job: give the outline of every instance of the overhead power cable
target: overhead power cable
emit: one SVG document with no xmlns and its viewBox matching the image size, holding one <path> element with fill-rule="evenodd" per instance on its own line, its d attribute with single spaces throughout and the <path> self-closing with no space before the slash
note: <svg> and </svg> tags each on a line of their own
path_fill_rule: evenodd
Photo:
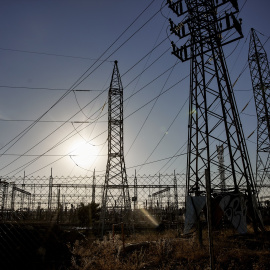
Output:
<svg viewBox="0 0 270 270">
<path fill-rule="evenodd" d="M 171 67 L 164 72 L 158 76 L 149 83 L 134 93 L 126 99 L 125 100 L 125 101 L 129 99 L 136 94 L 145 88 L 157 79 L 170 70 L 173 67 Z M 142 71 L 144 72 L 149 68 L 167 52 L 168 50 L 165 51 L 165 52 L 154 61 L 147 67 Z M 97 98 L 103 94 L 103 92 L 101 93 L 93 100 L 89 103 L 86 105 L 88 105 L 92 102 Z M 70 120 L 75 116 L 76 116 L 77 113 L 74 115 L 66 121 L 64 123 L 69 121 Z M 141 75 L 139 74 L 136 78 L 131 81 L 127 86 L 124 87 L 126 87 L 138 77 Z M 7 149 L 4 153 L 8 150 L 10 149 Z M 158 46 L 161 44 L 156 45 Z M 87 106 L 82 107 L 84 108 Z M 148 52 L 147 56 L 149 54 Z M 135 66 L 134 64 L 133 68 Z M 127 74 L 127 73 L 128 72 L 124 73 Z M 102 114 L 101 118 L 103 116 Z M 53 133 L 52 131 L 51 135 Z M 129 71 L 131 70 L 130 68 Z M 58 128 L 59 129 L 61 126 Z M 105 90 L 107 90 L 106 88 Z"/>
<path fill-rule="evenodd" d="M 21 89 L 36 90 L 40 90 L 57 91 L 67 91 L 70 89 L 62 88 L 64 89 L 58 88 L 51 88 L 39 87 L 35 87 L 19 86 L 2 85 L 0 85 L 0 88 L 15 89 Z M 76 89 L 72 91 L 81 92 L 100 92 L 104 90 L 90 89 Z"/>
<path fill-rule="evenodd" d="M 42 154 L 41 154 L 39 158 L 37 158 L 32 161 L 26 163 L 15 170 L 14 170 L 10 172 L 6 174 L 8 175 L 16 171 L 19 169 L 22 169 L 19 172 L 23 171 L 26 167 L 30 165 L 36 161 L 45 154 L 47 153 L 61 144 L 72 137 L 78 133 L 76 133 L 70 132 L 70 133 L 66 135 L 63 139 L 48 150 Z M 158 96 L 158 97 L 162 95 L 172 89 L 181 82 L 189 76 L 188 74 L 187 76 L 180 80 L 176 83 L 167 89 L 159 95 Z M 174 64 L 173 66 L 164 72 L 160 75 L 159 75 L 149 83 L 137 91 L 137 93 L 147 86 L 154 82 L 156 80 L 162 75 L 169 71 L 169 70 L 173 68 Z M 43 140 L 38 143 L 33 147 L 23 154 L 26 154 L 36 146 L 45 140 L 46 138 L 43 139 Z M 141 109 L 143 107 L 147 105 L 144 105 L 126 117 L 125 118 L 125 119 Z M 104 131 L 92 139 L 93 140 L 95 139 L 106 132 L 107 130 Z M 42 169 L 48 167 L 49 166 L 53 164 L 54 162 L 42 167 Z M 90 125 L 88 124 L 82 129 L 76 132 L 80 132 L 88 126 Z M 148 104 L 157 98 L 157 96 L 150 101 L 145 104 Z M 37 172 L 41 169 L 40 169 L 30 173 L 33 174 Z M 102 117 L 108 113 L 104 113 L 104 114 L 99 117 Z M 7 165 L 10 165 L 14 162 L 11 162 L 11 163 Z M 61 159 L 60 157 L 57 161 Z M 135 95 L 135 93 L 132 95 L 132 96 Z M 130 97 L 128 98 L 131 98 L 131 95 Z M 49 136 L 48 134 L 47 138 Z"/>
<path fill-rule="evenodd" d="M 67 58 L 80 59 L 84 60 L 99 61 L 104 61 L 92 58 L 87 57 L 75 56 L 59 54 L 43 52 L 33 51 L 17 49 L 4 48 L 0 48 L 0 50 L 7 51 L 18 52 L 23 53 L 34 54 L 50 56 L 63 57 Z M 114 62 L 112 61 L 107 61 L 105 60 L 107 62 Z"/>
<path fill-rule="evenodd" d="M 26 154 L 33 149 L 42 142 L 55 132 L 67 122 L 64 122 L 56 129 L 40 141 L 32 147 L 27 151 L 23 154 Z M 140 89 L 135 93 L 126 99 L 128 99 L 130 98 L 140 91 L 148 86 L 163 75 L 171 69 L 174 65 L 173 66 L 166 70 L 166 71 L 159 75 L 149 83 Z M 9 166 L 20 158 L 19 156 L 18 158 L 1 168 L 2 169 L 3 169 Z M 161 94 L 163 94 L 165 93 L 174 87 L 179 83 L 183 80 L 181 80 L 175 84 Z M 68 121 L 70 120 L 77 115 L 80 111 L 79 111 L 68 119 Z M 54 149 L 57 146 L 61 144 L 60 142 L 50 149 L 50 150 Z M 91 100 L 90 102 L 83 107 L 84 108 L 89 105 L 89 103 L 93 102 L 95 100 Z M 107 114 L 107 112 L 100 116 L 100 118 Z M 82 128 L 84 129 L 90 125 L 91 123 Z M 65 138 L 71 134 L 73 133 L 71 131 Z M 77 133 L 74 134 L 69 137 L 69 138 L 77 134 Z M 105 107 L 103 106 L 99 109 L 103 109 Z M 139 108 L 137 111 L 142 108 Z M 135 112 L 131 113 L 134 114 Z M 148 101 L 147 105 L 149 103 Z M 130 116 L 129 114 L 128 118 Z M 6 152 L 5 150 L 4 154 Z M 83 123 L 80 125 L 81 126 Z M 47 150 L 46 153 L 48 152 Z M 66 141 L 65 139 L 64 141 Z M 22 165 L 21 167 L 23 167 Z"/>
<path fill-rule="evenodd" d="M 24 154 L 26 155 L 11 153 L 9 154 L 2 154 L 5 156 L 16 156 L 31 157 L 38 157 L 41 155 L 39 154 Z M 71 155 L 66 154 L 43 154 L 42 157 L 63 157 L 63 158 Z M 94 155 L 97 156 L 108 156 L 106 155 Z M 78 155 L 72 155 L 73 157 L 80 156 Z M 97 145 L 92 145 L 95 146 L 99 146 Z M 76 151 L 76 150 L 77 149 L 73 150 Z M 101 143 L 100 145 L 102 145 Z"/>
<path fill-rule="evenodd" d="M 38 122 L 41 123 L 61 123 L 82 124 L 86 124 L 93 123 L 93 121 L 88 121 L 75 120 L 71 121 L 65 120 L 42 120 Z M 36 120 L 24 119 L 0 119 L 0 122 L 33 122 Z M 103 122 L 105 123 L 109 121 L 105 120 L 100 120 L 99 123 Z M 94 121 L 97 122 L 95 119 Z"/>
<path fill-rule="evenodd" d="M 5 167 L 0 168 L 0 170 L 4 170 L 3 169 L 8 167 L 20 158 L 25 155 L 32 150 L 37 146 L 43 142 L 49 137 L 62 127 L 62 126 L 67 123 L 65 122 L 63 123 L 48 135 L 33 146 L 25 152 L 20 156 L 14 160 L 4 166 Z M 46 150 L 45 154 L 52 150 L 53 149 L 57 146 L 59 145 L 57 144 L 56 144 L 47 151 Z M 72 119 L 73 117 L 77 115 L 80 111 L 75 114 L 76 115 L 71 116 L 68 120 Z M 65 138 L 69 135 L 73 133 L 73 132 L 70 132 L 69 134 L 64 137 Z M 73 136 L 77 134 L 77 131 L 75 131 L 75 134 L 71 135 Z M 1 156 L 7 152 L 7 149 L 5 152 L 0 155 Z M 94 100 L 92 100 L 88 103 L 90 103 Z M 86 107 L 88 104 L 85 105 L 85 106 Z M 82 125 L 81 123 L 80 126 Z"/>
<path fill-rule="evenodd" d="M 154 43 L 153 47 L 149 54 L 147 54 L 148 57 L 147 58 L 143 68 L 143 71 L 146 70 L 146 67 L 155 48 L 157 48 L 157 43 L 159 39 L 165 25 L 168 22 L 167 17 L 163 24 Z M 140 76 L 139 76 L 137 81 L 133 89 L 132 93 L 134 92 L 141 78 L 142 73 L 143 74 L 142 72 Z M 128 103 L 127 101 L 127 104 L 124 106 L 127 107 Z M 161 8 L 160 9 L 161 14 L 162 14 L 161 10 L 163 9 Z M 162 7 L 162 6 L 164 2 L 163 2 L 161 6 Z M 165 38 L 164 40 L 166 40 Z M 170 14 L 170 11 L 169 12 Z"/>
<path fill-rule="evenodd" d="M 146 123 L 157 102 L 163 91 L 165 86 L 167 83 L 178 61 L 177 59 L 175 63 L 175 64 L 172 68 L 169 74 L 168 75 L 168 76 L 163 85 L 163 87 L 162 87 L 158 96 L 155 100 L 152 106 L 143 123 L 135 137 L 128 150 L 126 154 L 126 156 L 127 156 L 134 144 L 142 130 Z"/>
<path fill-rule="evenodd" d="M 84 79 L 85 79 L 85 78 L 84 77 Z M 80 81 L 80 83 L 81 83 L 81 82 Z"/>
<path fill-rule="evenodd" d="M 170 129 L 178 117 L 188 100 L 190 98 L 188 97 L 182 106 L 173 120 L 170 125 L 167 129 L 166 131 L 161 138 L 152 151 L 145 161 L 144 163 L 146 163 L 155 151 L 160 144 L 161 142 L 167 134 Z M 189 77 L 189 75 L 185 77 L 185 78 Z M 140 167 L 138 171 L 142 168 Z"/>
<path fill-rule="evenodd" d="M 11 145 L 6 151 L 8 150 L 18 142 L 24 135 L 28 133 L 28 131 L 32 129 L 35 125 L 37 123 L 53 108 L 62 100 L 73 90 L 77 87 L 88 77 L 107 60 L 114 53 L 119 49 L 133 36 L 140 30 L 152 19 L 158 14 L 156 13 L 142 26 L 130 37 L 124 42 L 108 57 L 90 73 L 86 76 L 86 75 L 95 64 L 101 60 L 101 59 L 110 48 L 121 38 L 124 34 L 139 18 L 154 2 L 156 0 L 153 0 L 135 19 L 118 37 L 92 65 L 77 79 L 69 89 L 69 90 L 64 93 L 54 104 L 31 124 L 14 138 L 2 147 L 0 149 L 1 150 L 7 146 L 7 145 L 11 144 Z"/>
<path fill-rule="evenodd" d="M 108 59 L 114 54 L 122 47 L 134 36 L 154 18 L 160 11 L 161 10 L 159 10 L 150 17 L 142 26 L 138 29 L 128 38 L 120 45 L 107 57 L 106 56 L 106 60 Z M 92 74 L 104 63 L 102 62 L 93 70 L 89 73 L 90 74 L 84 75 L 94 66 L 95 62 L 81 77 L 84 77 L 73 87 L 75 88 L 77 87 Z M 108 49 L 101 55 L 103 56 L 108 50 Z M 85 77 L 82 76 L 86 75 L 85 76 Z M 110 48 L 112 45 L 109 47 Z M 154 3 L 154 0 L 153 1 Z"/>
<path fill-rule="evenodd" d="M 38 160 L 46 154 L 60 145 L 67 140 L 70 139 L 69 135 L 67 135 L 59 142 L 55 145 L 50 148 L 40 155 L 38 156 L 34 159 L 28 162 L 13 170 L 6 174 L 4 175 L 6 176 L 8 175 L 16 172 L 16 174 L 25 170 L 28 166 L 32 164 Z M 41 168 L 30 174 L 29 175 L 33 174 L 51 165 L 65 157 L 69 157 L 76 149 L 70 152 L 65 156 L 64 157 L 60 157 L 56 160 L 46 165 Z M 96 136 L 93 140 L 105 133 L 108 130 L 105 130 Z M 19 156 L 21 157 L 26 154 L 25 153 L 21 155 Z M 71 137 L 75 135 L 76 133 L 71 136 Z M 4 167 L 3 168 L 7 167 L 7 165 Z M 29 149 L 28 153 L 30 151 Z"/>
<path fill-rule="evenodd" d="M 141 167 L 147 165 L 148 165 L 159 162 L 164 161 L 169 159 L 170 161 L 172 158 L 179 157 L 185 155 L 186 155 L 186 153 L 184 154 L 180 154 L 169 157 L 164 158 L 148 162 L 141 164 L 128 167 L 126 168 L 129 169 L 135 168 L 137 167 Z"/>
<path fill-rule="evenodd" d="M 187 140 L 176 152 L 159 170 L 158 173 L 160 173 L 165 166 L 167 166 L 173 159 L 173 162 L 166 168 L 164 172 L 168 171 L 168 170 L 180 156 L 188 155 L 187 154 L 186 148 L 183 149 L 183 151 L 182 148 L 186 146 L 187 146 Z M 183 155 L 183 153 L 184 149 L 186 151 Z M 179 155 L 179 153 L 182 149 L 182 152 Z"/>
</svg>

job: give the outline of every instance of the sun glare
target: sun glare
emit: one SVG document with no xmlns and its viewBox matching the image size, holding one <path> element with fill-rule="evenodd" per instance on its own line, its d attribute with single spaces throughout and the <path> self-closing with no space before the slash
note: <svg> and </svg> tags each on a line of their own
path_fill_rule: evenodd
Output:
<svg viewBox="0 0 270 270">
<path fill-rule="evenodd" d="M 76 165 L 84 168 L 88 168 L 93 164 L 97 157 L 98 153 L 98 147 L 84 141 L 83 141 L 75 143 L 72 147 L 71 154 L 70 156 L 73 161 Z"/>
</svg>

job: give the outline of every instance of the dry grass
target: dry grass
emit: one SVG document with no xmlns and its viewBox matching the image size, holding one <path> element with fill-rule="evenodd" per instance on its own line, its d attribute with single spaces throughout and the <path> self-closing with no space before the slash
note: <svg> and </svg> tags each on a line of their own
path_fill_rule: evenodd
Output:
<svg viewBox="0 0 270 270">
<path fill-rule="evenodd" d="M 110 236 L 102 241 L 92 241 L 76 242 L 72 249 L 72 265 L 71 269 L 120 270 L 160 269 L 164 270 L 185 269 L 209 269 L 209 253 L 207 237 L 207 233 L 203 232 L 203 246 L 199 245 L 196 234 L 186 238 L 180 237 L 174 230 L 161 233 L 153 232 L 144 233 L 133 235 L 127 239 L 126 247 L 123 252 L 122 243 L 119 236 L 115 237 L 114 241 Z M 270 269 L 270 245 L 269 232 L 255 236 L 251 234 L 243 236 L 224 232 L 215 232 L 214 240 L 215 269 L 246 269 Z"/>
</svg>

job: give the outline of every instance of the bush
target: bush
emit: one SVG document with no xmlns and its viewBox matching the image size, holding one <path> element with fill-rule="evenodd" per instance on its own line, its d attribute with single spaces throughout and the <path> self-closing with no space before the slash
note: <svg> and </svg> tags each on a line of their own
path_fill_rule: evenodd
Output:
<svg viewBox="0 0 270 270">
<path fill-rule="evenodd" d="M 97 220 L 98 218 L 98 214 L 100 211 L 99 204 L 93 203 L 93 202 L 85 206 L 82 202 L 80 205 L 77 210 L 79 223 L 80 226 L 92 226 L 93 222 Z"/>
</svg>

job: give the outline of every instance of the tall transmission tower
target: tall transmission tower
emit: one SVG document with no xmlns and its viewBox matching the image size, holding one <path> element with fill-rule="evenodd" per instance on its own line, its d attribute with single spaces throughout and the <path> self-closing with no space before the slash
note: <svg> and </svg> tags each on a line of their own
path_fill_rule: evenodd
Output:
<svg viewBox="0 0 270 270">
<path fill-rule="evenodd" d="M 49 180 L 49 186 L 48 201 L 48 211 L 49 213 L 52 209 L 52 195 L 53 195 L 52 191 L 53 183 L 52 169 L 52 167 L 51 170 L 51 174 Z"/>
<path fill-rule="evenodd" d="M 256 169 L 256 181 L 258 192 L 266 179 L 270 179 L 269 171 L 270 167 L 270 99 L 270 72 L 268 58 L 263 46 L 260 41 L 254 29 L 251 29 L 251 34 L 249 48 L 249 53 L 248 57 L 250 72 L 252 83 L 255 103 L 257 116 L 257 146 Z"/>
<path fill-rule="evenodd" d="M 190 59 L 190 91 L 188 137 L 187 171 L 186 180 L 187 196 L 204 196 L 206 192 L 205 178 L 207 169 L 210 173 L 211 193 L 221 193 L 224 188 L 220 181 L 218 153 L 215 148 L 217 144 L 223 145 L 226 188 L 226 191 L 236 194 L 248 192 L 250 206 L 253 211 L 252 198 L 255 194 L 254 181 L 242 128 L 223 51 L 223 46 L 243 37 L 241 26 L 241 21 L 237 19 L 236 15 L 239 11 L 237 0 L 188 0 L 172 1 L 168 0 L 169 7 L 179 17 L 183 20 L 176 24 L 169 18 L 171 31 L 183 42 L 181 48 L 177 47 L 176 43 L 172 42 L 172 54 L 184 62 Z"/>
<path fill-rule="evenodd" d="M 96 181 L 95 172 L 95 168 L 93 174 L 92 190 L 92 203 L 95 203 L 96 195 Z"/>
<path fill-rule="evenodd" d="M 106 228 L 106 224 L 123 222 L 126 224 L 130 223 L 129 217 L 131 210 L 131 205 L 124 158 L 123 125 L 123 88 L 118 68 L 117 61 L 115 61 L 108 96 L 108 156 L 102 200 L 101 211 L 101 235 L 103 236 L 104 231 Z M 111 220 L 108 219 L 110 215 Z"/>
<path fill-rule="evenodd" d="M 221 191 L 225 191 L 226 189 L 225 175 L 224 160 L 224 152 L 223 145 L 218 145 L 220 146 L 216 146 L 217 151 L 218 155 L 219 167 L 220 181 Z"/>
</svg>

